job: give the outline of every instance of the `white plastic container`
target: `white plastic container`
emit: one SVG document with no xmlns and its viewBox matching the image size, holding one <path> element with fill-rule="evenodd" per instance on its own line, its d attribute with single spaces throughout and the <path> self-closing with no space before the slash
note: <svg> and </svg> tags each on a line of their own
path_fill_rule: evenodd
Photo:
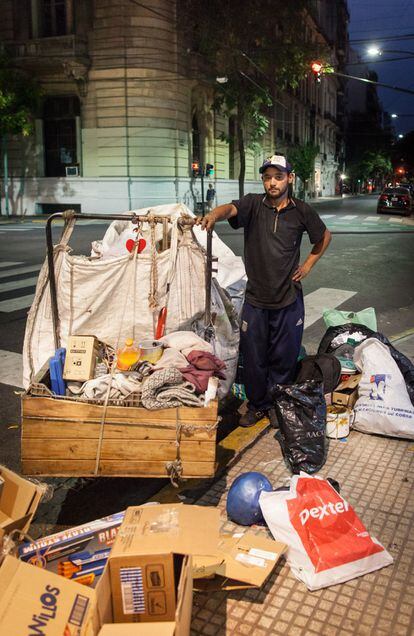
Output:
<svg viewBox="0 0 414 636">
<path fill-rule="evenodd" d="M 349 435 L 350 425 L 350 414 L 349 410 L 343 407 L 338 407 L 332 406 L 328 407 L 327 416 L 326 434 L 328 438 L 337 439 L 341 439 L 346 437 Z"/>
</svg>

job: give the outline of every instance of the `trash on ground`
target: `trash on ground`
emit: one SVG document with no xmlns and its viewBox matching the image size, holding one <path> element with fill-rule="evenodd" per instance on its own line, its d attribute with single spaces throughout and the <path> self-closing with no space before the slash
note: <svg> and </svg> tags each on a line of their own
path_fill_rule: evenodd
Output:
<svg viewBox="0 0 414 636">
<path fill-rule="evenodd" d="M 414 411 L 403 376 L 385 344 L 374 338 L 369 338 L 359 345 L 355 353 L 355 361 L 362 374 L 359 386 L 359 396 L 354 408 L 355 417 L 353 423 L 354 428 L 362 432 L 393 436 L 414 439 Z"/>
<path fill-rule="evenodd" d="M 292 477 L 289 492 L 263 492 L 260 497 L 260 504 L 264 518 L 274 538 L 287 544 L 286 559 L 295 577 L 304 582 L 311 591 L 338 584 L 379 569 L 392 563 L 392 557 L 377 540 L 370 536 L 367 530 L 350 505 L 326 480 L 301 473 Z"/>
<path fill-rule="evenodd" d="M 272 390 L 272 397 L 280 429 L 280 434 L 278 438 L 284 456 L 292 472 L 297 473 L 304 471 L 308 473 L 313 473 L 321 469 L 325 462 L 327 453 L 326 436 L 326 406 L 323 383 L 314 380 L 291 385 L 275 385 Z"/>
</svg>

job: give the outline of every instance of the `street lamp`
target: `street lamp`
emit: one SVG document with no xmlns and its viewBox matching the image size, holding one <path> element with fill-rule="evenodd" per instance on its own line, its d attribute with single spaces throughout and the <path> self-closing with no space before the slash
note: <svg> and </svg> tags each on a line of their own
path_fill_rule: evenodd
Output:
<svg viewBox="0 0 414 636">
<path fill-rule="evenodd" d="M 398 134 L 398 138 L 401 139 L 405 136 L 402 134 Z"/>
<path fill-rule="evenodd" d="M 383 49 L 381 49 L 375 45 L 370 47 L 367 50 L 367 54 L 372 57 L 379 56 L 380 56 L 384 53 L 390 53 L 403 54 L 409 56 L 414 57 L 414 52 L 405 50 Z"/>
<path fill-rule="evenodd" d="M 394 118 L 398 118 L 398 114 L 394 113 L 392 113 L 391 116 L 391 118 L 396 119 Z"/>
</svg>

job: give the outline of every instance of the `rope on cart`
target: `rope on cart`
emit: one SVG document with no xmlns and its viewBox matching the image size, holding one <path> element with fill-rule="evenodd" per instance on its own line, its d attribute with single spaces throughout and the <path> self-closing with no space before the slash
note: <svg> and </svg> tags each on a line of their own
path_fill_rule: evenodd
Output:
<svg viewBox="0 0 414 636">
<path fill-rule="evenodd" d="M 176 438 L 175 442 L 176 448 L 176 456 L 175 460 L 166 463 L 166 470 L 172 485 L 177 488 L 179 487 L 179 481 L 182 477 L 183 469 L 181 458 L 181 447 L 180 447 L 182 432 L 188 433 L 192 433 L 199 429 L 204 429 L 208 434 L 216 430 L 221 419 L 220 417 L 213 423 L 208 426 L 188 424 L 189 423 L 183 423 L 179 420 L 178 413 L 179 409 L 176 407 Z"/>
<path fill-rule="evenodd" d="M 179 485 L 179 481 L 182 476 L 183 470 L 181 458 L 181 450 L 180 446 L 181 438 L 182 424 L 179 419 L 178 414 L 178 408 L 176 408 L 176 438 L 175 442 L 176 448 L 176 456 L 175 460 L 166 463 L 166 471 L 170 478 L 171 484 L 178 489 Z"/>
</svg>

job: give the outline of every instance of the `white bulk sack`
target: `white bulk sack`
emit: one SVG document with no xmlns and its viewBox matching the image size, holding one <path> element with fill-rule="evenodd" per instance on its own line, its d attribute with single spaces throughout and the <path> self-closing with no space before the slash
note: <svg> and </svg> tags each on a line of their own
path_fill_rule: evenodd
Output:
<svg viewBox="0 0 414 636">
<path fill-rule="evenodd" d="M 354 351 L 354 361 L 357 367 L 362 373 L 358 391 L 359 396 L 354 408 L 353 428 L 362 432 L 393 436 L 414 439 L 414 409 L 411 403 L 403 376 L 391 355 L 387 346 L 374 338 L 369 338 L 359 345 Z"/>
<path fill-rule="evenodd" d="M 302 473 L 291 478 L 289 491 L 261 492 L 259 502 L 264 518 L 275 540 L 282 541 L 288 545 L 285 556 L 294 576 L 303 582 L 312 591 L 332 585 L 338 584 L 379 569 L 392 563 L 392 557 L 377 540 L 371 537 L 351 506 L 335 490 L 329 482 L 319 477 Z"/>
<path fill-rule="evenodd" d="M 132 226 L 129 221 L 115 221 L 108 229 L 102 242 L 94 242 L 91 257 L 72 255 L 67 246 L 75 220 L 70 221 L 59 244 L 54 249 L 55 272 L 59 313 L 59 335 L 63 348 L 70 334 L 94 335 L 116 348 L 127 338 L 133 337 L 137 341 L 153 336 L 154 328 L 161 308 L 167 303 L 166 332 L 195 329 L 203 322 L 205 306 L 205 253 L 188 226 L 182 233 L 177 226 L 176 219 L 190 211 L 181 204 L 135 211 L 138 215 L 171 216 L 175 220 L 170 227 L 171 248 L 155 254 L 151 247 L 151 234 L 146 223 L 141 234 L 147 241 L 147 248 L 135 258 L 125 247 Z M 23 385 L 27 389 L 33 377 L 54 353 L 55 349 L 47 264 L 46 260 L 39 275 L 34 301 L 28 315 L 23 353 Z M 212 344 L 216 355 L 227 363 L 226 381 L 220 385 L 218 396 L 223 397 L 234 380 L 237 363 L 239 331 L 230 319 L 223 300 L 213 291 L 212 305 L 218 327 Z M 162 223 L 155 227 L 155 241 L 162 239 Z M 236 256 L 236 276 L 240 276 L 239 260 Z M 226 267 L 231 270 L 228 265 L 228 248 L 226 248 Z M 168 297 L 166 293 L 168 281 L 170 285 Z"/>
</svg>

